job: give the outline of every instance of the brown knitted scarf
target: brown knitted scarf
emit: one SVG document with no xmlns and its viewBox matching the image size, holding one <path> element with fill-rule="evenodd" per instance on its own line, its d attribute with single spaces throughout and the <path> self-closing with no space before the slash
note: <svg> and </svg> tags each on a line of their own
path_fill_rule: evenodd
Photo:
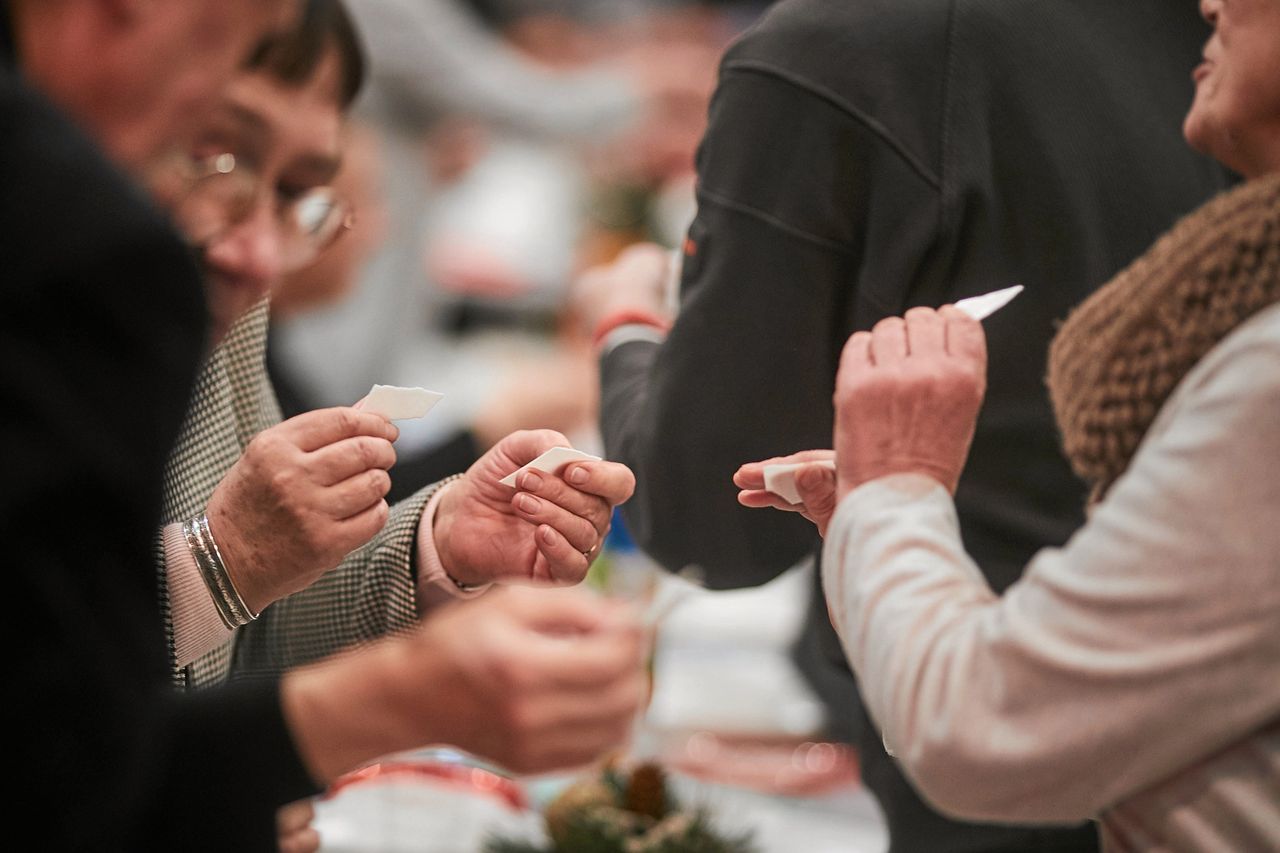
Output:
<svg viewBox="0 0 1280 853">
<path fill-rule="evenodd" d="M 1093 486 L 1091 503 L 1101 499 L 1126 468 L 1150 425 L 1176 385 L 1209 350 L 1254 313 L 1280 300 L 1280 175 L 1247 181 L 1185 217 L 1140 258 L 1072 312 L 1052 342 L 1047 381 L 1066 452 L 1076 472 Z"/>
</svg>

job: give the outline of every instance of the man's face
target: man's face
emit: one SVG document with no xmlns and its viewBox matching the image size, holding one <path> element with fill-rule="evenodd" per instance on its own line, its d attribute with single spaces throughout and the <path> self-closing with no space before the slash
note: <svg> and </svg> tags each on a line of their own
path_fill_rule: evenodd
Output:
<svg viewBox="0 0 1280 853">
<path fill-rule="evenodd" d="M 1196 97 L 1184 123 L 1184 132 L 1191 145 L 1248 177 L 1280 169 L 1280 0 L 1201 0 L 1201 12 L 1215 29 L 1204 50 L 1204 62 L 1195 69 Z"/>
<path fill-rule="evenodd" d="M 169 146 L 188 144 L 200 119 L 207 114 L 259 41 L 269 34 L 285 30 L 295 22 L 300 8 L 298 0 L 186 0 L 147 4 L 127 26 L 121 25 L 113 38 L 104 41 L 97 59 L 83 59 L 106 68 L 98 87 L 81 87 L 87 102 L 75 112 L 83 114 L 117 160 L 130 167 L 140 167 Z"/>
<path fill-rule="evenodd" d="M 203 244 L 207 287 L 215 341 L 221 340 L 233 322 L 269 292 L 291 265 L 291 243 L 299 238 L 289 219 L 299 201 L 310 191 L 329 184 L 339 167 L 342 139 L 342 116 L 337 97 L 337 60 L 332 56 L 324 60 L 310 81 L 300 87 L 285 85 L 266 71 L 244 72 L 229 85 L 221 102 L 197 136 L 193 153 L 204 159 L 227 151 L 235 156 L 238 168 L 250 171 L 258 178 L 252 205 L 241 220 Z"/>
</svg>

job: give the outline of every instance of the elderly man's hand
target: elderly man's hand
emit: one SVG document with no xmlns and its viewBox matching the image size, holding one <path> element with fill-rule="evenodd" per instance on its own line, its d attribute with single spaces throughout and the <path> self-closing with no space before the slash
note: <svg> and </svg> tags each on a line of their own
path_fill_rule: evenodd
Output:
<svg viewBox="0 0 1280 853">
<path fill-rule="evenodd" d="M 839 499 L 864 482 L 895 473 L 920 473 L 933 477 L 954 494 L 973 437 L 977 416 L 985 390 L 986 357 L 985 336 L 980 323 L 951 305 L 941 309 L 913 308 L 902 318 L 884 319 L 869 332 L 856 332 L 845 345 L 836 382 L 834 443 L 837 462 L 837 492 Z"/>
<path fill-rule="evenodd" d="M 331 408 L 302 414 L 259 433 L 213 492 L 207 511 L 210 529 L 232 579 L 245 602 L 256 611 L 282 597 L 307 587 L 351 552 L 369 541 L 386 523 L 389 509 L 384 499 L 391 485 L 388 472 L 397 458 L 392 444 L 399 430 L 382 416 L 349 408 Z"/>
<path fill-rule="evenodd" d="M 581 582 L 610 528 L 613 507 L 626 501 L 634 491 L 635 480 L 631 471 L 621 464 L 604 461 L 573 462 L 556 474 L 530 470 L 518 476 L 514 490 L 498 481 L 554 446 L 569 446 L 568 438 L 553 430 L 519 431 L 500 441 L 468 470 L 467 475 L 444 492 L 434 522 L 435 543 L 444 569 L 460 583 L 477 584 L 499 581 L 566 585 Z"/>
</svg>

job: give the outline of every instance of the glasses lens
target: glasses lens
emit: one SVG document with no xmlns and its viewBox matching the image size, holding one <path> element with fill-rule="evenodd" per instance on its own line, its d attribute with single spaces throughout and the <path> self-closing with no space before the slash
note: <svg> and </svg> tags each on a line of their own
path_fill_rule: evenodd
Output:
<svg viewBox="0 0 1280 853">
<path fill-rule="evenodd" d="M 194 245 L 204 245 L 248 217 L 252 212 L 256 197 L 258 180 L 256 174 L 227 152 L 195 162 L 199 177 L 176 206 L 174 214 L 180 229 Z"/>
<path fill-rule="evenodd" d="M 308 264 L 334 241 L 350 224 L 350 211 L 348 205 L 331 188 L 317 188 L 297 199 L 288 209 L 284 218 L 283 225 L 288 246 L 287 260 L 290 267 L 295 268 Z"/>
</svg>

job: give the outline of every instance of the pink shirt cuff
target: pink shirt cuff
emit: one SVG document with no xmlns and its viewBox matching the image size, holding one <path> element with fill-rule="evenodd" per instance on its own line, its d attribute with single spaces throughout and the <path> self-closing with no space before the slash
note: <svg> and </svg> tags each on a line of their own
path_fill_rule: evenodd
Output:
<svg viewBox="0 0 1280 853">
<path fill-rule="evenodd" d="M 435 545 L 433 527 L 434 518 L 442 495 L 453 486 L 447 485 L 435 492 L 423 512 L 418 529 L 418 589 L 419 615 L 424 615 L 433 608 L 452 600 L 475 598 L 487 591 L 490 585 L 486 585 L 473 590 L 463 590 L 446 574 Z"/>
<path fill-rule="evenodd" d="M 163 539 L 166 578 L 176 664 L 181 668 L 226 642 L 232 634 L 222 620 L 188 546 L 180 523 L 172 523 L 163 529 Z"/>
</svg>

